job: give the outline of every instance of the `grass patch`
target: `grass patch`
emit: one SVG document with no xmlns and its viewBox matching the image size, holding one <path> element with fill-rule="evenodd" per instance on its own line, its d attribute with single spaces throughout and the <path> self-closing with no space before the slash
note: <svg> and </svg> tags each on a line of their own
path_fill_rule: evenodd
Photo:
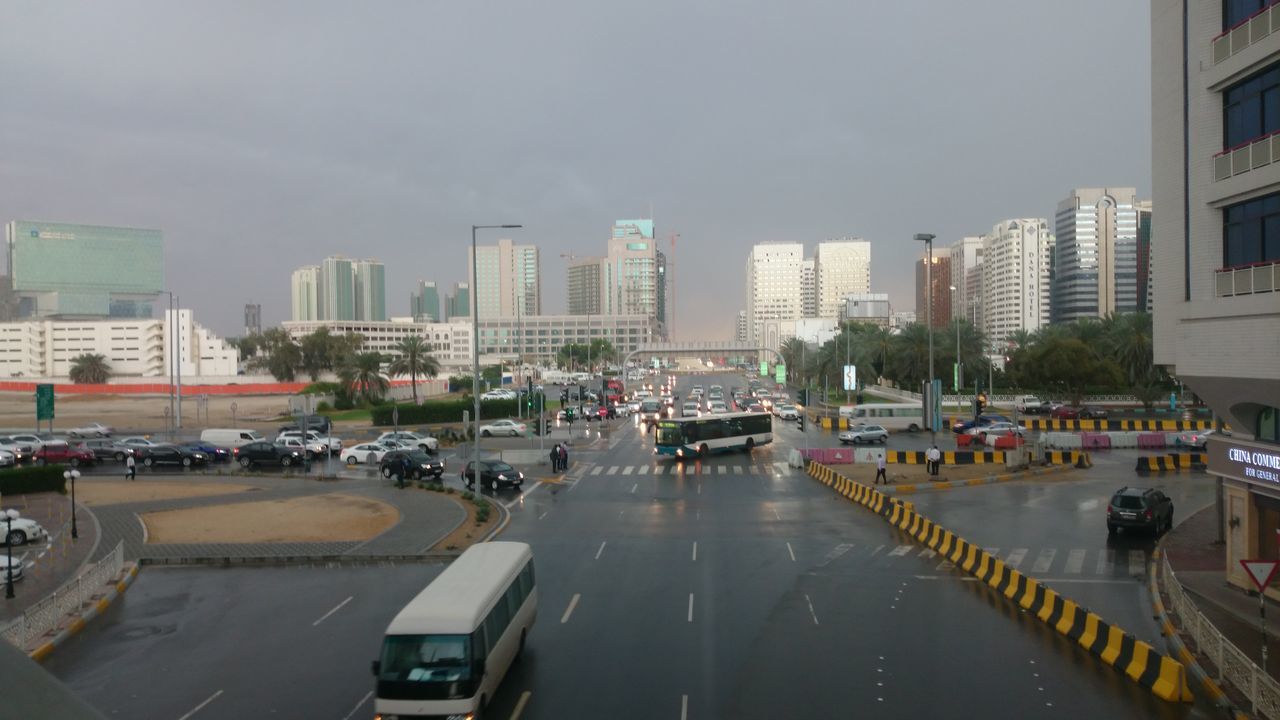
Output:
<svg viewBox="0 0 1280 720">
<path fill-rule="evenodd" d="M 367 422 L 371 421 L 371 410 L 358 408 L 349 410 L 329 412 L 324 414 L 332 421 L 360 422 L 359 421 Z"/>
</svg>

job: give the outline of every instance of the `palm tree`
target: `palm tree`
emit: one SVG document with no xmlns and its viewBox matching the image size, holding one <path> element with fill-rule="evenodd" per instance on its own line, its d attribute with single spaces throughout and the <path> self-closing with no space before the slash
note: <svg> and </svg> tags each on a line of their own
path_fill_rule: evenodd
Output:
<svg viewBox="0 0 1280 720">
<path fill-rule="evenodd" d="M 1126 314 L 1109 316 L 1106 323 L 1109 327 L 1107 342 L 1110 357 L 1116 362 L 1125 373 L 1130 385 L 1137 385 L 1153 373 L 1154 364 L 1153 357 L 1152 317 L 1145 313 Z"/>
<path fill-rule="evenodd" d="M 1036 338 L 1034 333 L 1028 331 L 1024 328 L 1018 328 L 1009 334 L 1006 341 L 1011 347 L 1011 349 L 1016 350 L 1029 348 L 1035 342 Z"/>
<path fill-rule="evenodd" d="M 388 373 L 392 375 L 409 375 L 411 379 L 414 405 L 418 405 L 418 398 L 416 386 L 416 379 L 420 375 L 430 378 L 436 377 L 440 370 L 440 365 L 437 359 L 431 355 L 429 346 L 423 337 L 416 335 L 404 337 L 394 349 L 400 354 L 388 365 Z"/>
<path fill-rule="evenodd" d="M 911 389 L 918 388 L 920 382 L 928 378 L 928 329 L 923 323 L 910 323 L 901 329 L 900 333 L 892 338 L 890 353 L 890 367 L 892 376 L 901 385 Z"/>
<path fill-rule="evenodd" d="M 362 352 L 352 356 L 349 362 L 340 368 L 338 374 L 344 386 L 351 394 L 353 398 L 357 397 L 366 402 L 374 402 L 382 398 L 389 388 L 389 382 L 382 372 L 382 365 L 385 359 L 379 352 Z"/>
<path fill-rule="evenodd" d="M 98 354 L 83 354 L 73 358 L 69 376 L 73 383 L 80 384 L 99 384 L 106 383 L 110 376 L 110 368 L 104 355 Z"/>
<path fill-rule="evenodd" d="M 782 345 L 779 351 L 784 365 L 789 368 L 796 368 L 801 371 L 802 360 L 805 354 L 804 342 L 800 338 L 792 337 L 785 341 Z"/>
<path fill-rule="evenodd" d="M 890 328 L 882 326 L 873 326 L 864 331 L 865 341 L 869 347 L 874 363 L 878 360 L 877 375 L 881 377 L 886 377 L 889 351 L 894 336 Z"/>
</svg>

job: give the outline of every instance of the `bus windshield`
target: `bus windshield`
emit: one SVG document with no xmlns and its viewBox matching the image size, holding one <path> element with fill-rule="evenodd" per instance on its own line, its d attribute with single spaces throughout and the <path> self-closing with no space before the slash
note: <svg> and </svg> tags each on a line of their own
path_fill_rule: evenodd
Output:
<svg viewBox="0 0 1280 720">
<path fill-rule="evenodd" d="M 659 422 L 655 438 L 656 445 L 669 446 L 678 446 L 684 443 L 682 428 L 682 424 L 674 422 Z"/>
<path fill-rule="evenodd" d="M 469 635 L 390 635 L 385 638 L 382 650 L 378 678 L 378 697 L 392 699 L 457 699 L 470 697 L 474 694 L 470 646 L 471 642 Z"/>
</svg>

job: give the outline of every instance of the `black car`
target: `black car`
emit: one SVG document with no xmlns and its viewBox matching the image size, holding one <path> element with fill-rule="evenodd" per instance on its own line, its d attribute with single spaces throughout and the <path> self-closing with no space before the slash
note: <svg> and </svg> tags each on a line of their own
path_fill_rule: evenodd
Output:
<svg viewBox="0 0 1280 720">
<path fill-rule="evenodd" d="M 233 456 L 232 450 L 202 441 L 194 441 L 192 442 L 182 443 L 182 446 L 197 452 L 205 453 L 208 457 L 210 462 L 230 462 Z"/>
<path fill-rule="evenodd" d="M 1172 500 L 1159 490 L 1152 488 L 1123 487 L 1112 496 L 1107 509 L 1107 526 L 1109 534 L 1113 534 L 1119 529 L 1149 529 L 1156 535 L 1172 526 L 1174 507 Z"/>
<path fill-rule="evenodd" d="M 1079 414 L 1080 419 L 1107 419 L 1108 415 L 1107 409 L 1103 407 L 1094 405 L 1087 405 L 1082 408 Z"/>
<path fill-rule="evenodd" d="M 516 487 L 522 487 L 524 476 L 507 463 L 499 461 L 480 461 L 480 480 L 481 486 L 495 491 L 501 486 Z M 474 485 L 475 474 L 474 461 L 468 463 L 460 475 L 465 485 L 470 488 Z"/>
<path fill-rule="evenodd" d="M 445 471 L 445 460 L 437 459 L 420 450 L 399 450 L 386 453 L 380 463 L 380 473 L 386 478 L 400 475 L 404 468 L 404 464 L 407 459 L 409 466 L 409 471 L 405 479 L 413 479 L 420 480 L 430 475 L 439 481 Z"/>
<path fill-rule="evenodd" d="M 150 467 L 163 464 L 187 467 L 206 464 L 209 460 L 207 455 L 182 446 L 170 445 L 162 445 L 146 448 L 136 448 L 135 457 L 139 458 L 142 465 L 146 467 Z"/>
<path fill-rule="evenodd" d="M 301 451 L 277 445 L 271 442 L 259 441 L 242 445 L 234 451 L 238 463 L 244 468 L 249 468 L 255 465 L 273 465 L 285 467 L 303 463 L 305 459 Z"/>
<path fill-rule="evenodd" d="M 136 448 L 118 443 L 108 438 L 100 438 L 96 439 L 87 439 L 80 442 L 83 446 L 92 451 L 98 460 L 114 460 L 123 462 L 127 456 L 135 454 Z"/>
</svg>

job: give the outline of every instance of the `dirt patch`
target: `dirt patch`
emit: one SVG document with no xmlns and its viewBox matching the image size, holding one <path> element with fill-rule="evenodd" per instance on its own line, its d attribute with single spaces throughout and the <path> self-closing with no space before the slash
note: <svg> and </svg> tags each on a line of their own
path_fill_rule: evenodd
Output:
<svg viewBox="0 0 1280 720">
<path fill-rule="evenodd" d="M 261 543 L 361 541 L 373 538 L 398 522 L 400 514 L 394 506 L 368 498 L 341 494 L 327 494 L 316 496 L 147 513 L 141 516 L 147 530 L 147 543 L 152 544 L 175 543 Z"/>
<path fill-rule="evenodd" d="M 477 509 L 474 503 L 463 499 L 459 496 L 448 495 L 449 499 L 460 505 L 467 513 L 466 519 L 451 533 L 431 548 L 432 551 L 464 550 L 471 545 L 488 535 L 498 522 L 499 512 L 490 501 L 490 512 L 487 522 L 476 524 Z"/>
<path fill-rule="evenodd" d="M 888 463 L 886 467 L 886 473 L 892 484 L 929 484 L 933 482 L 961 481 L 1005 474 L 1009 472 L 1004 464 L 966 465 L 941 465 L 938 476 L 929 476 L 925 465 L 916 465 Z M 876 473 L 875 463 L 854 463 L 856 464 L 832 465 L 833 469 L 853 481 L 868 485 L 873 483 Z"/>
<path fill-rule="evenodd" d="M 241 484 L 219 483 L 198 483 L 155 481 L 79 481 L 76 488 L 76 502 L 91 506 L 108 505 L 112 504 L 231 494 L 261 489 L 255 486 Z"/>
</svg>

